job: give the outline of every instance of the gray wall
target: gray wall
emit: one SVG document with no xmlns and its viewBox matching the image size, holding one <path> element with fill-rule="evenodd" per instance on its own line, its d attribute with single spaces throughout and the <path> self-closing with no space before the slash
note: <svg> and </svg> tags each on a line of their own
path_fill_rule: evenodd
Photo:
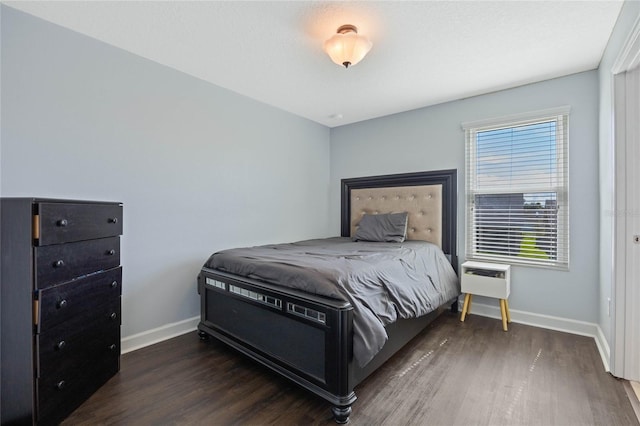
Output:
<svg viewBox="0 0 640 426">
<path fill-rule="evenodd" d="M 124 205 L 124 235 L 122 239 L 123 289 L 123 337 L 199 315 L 195 278 L 204 261 L 212 251 L 229 247 L 323 236 L 328 233 L 329 128 L 267 106 L 134 55 L 6 7 L 2 5 L 1 195 L 123 201 Z"/>
<path fill-rule="evenodd" d="M 358 176 L 454 168 L 459 170 L 458 223 L 460 260 L 464 261 L 465 215 L 465 138 L 460 123 L 567 105 L 571 105 L 570 124 L 570 272 L 515 266 L 512 275 L 512 291 L 509 302 L 511 309 L 596 323 L 599 318 L 599 259 L 598 138 L 598 82 L 596 70 L 544 82 L 403 113 L 332 129 L 331 134 L 331 228 L 334 233 L 339 232 L 339 179 Z"/>
<path fill-rule="evenodd" d="M 210 252 L 227 247 L 339 234 L 339 180 L 346 177 L 450 168 L 459 169 L 459 255 L 464 259 L 464 135 L 459 124 L 463 122 L 570 104 L 571 272 L 521 267 L 514 268 L 511 309 L 599 323 L 609 338 L 610 322 L 606 314 L 606 299 L 610 294 L 610 191 L 610 79 L 606 73 L 640 8 L 640 2 L 626 2 L 599 71 L 589 72 L 332 129 L 299 118 L 2 5 L 2 41 L 0 180 L 0 195 L 118 200 L 125 203 L 123 330 L 124 337 L 198 315 L 195 275 Z"/>
<path fill-rule="evenodd" d="M 599 160 L 600 182 L 600 305 L 599 323 L 607 341 L 611 346 L 612 330 L 612 317 L 608 313 L 608 299 L 612 297 L 612 275 L 613 271 L 612 256 L 614 243 L 613 238 L 613 222 L 615 207 L 613 193 L 613 184 L 615 177 L 615 171 L 613 163 L 614 156 L 613 133 L 613 77 L 611 69 L 621 50 L 636 20 L 640 18 L 640 2 L 636 1 L 632 2 L 626 1 L 623 6 L 615 27 L 602 58 L 598 72 L 599 80 L 600 109 L 599 120 Z"/>
</svg>

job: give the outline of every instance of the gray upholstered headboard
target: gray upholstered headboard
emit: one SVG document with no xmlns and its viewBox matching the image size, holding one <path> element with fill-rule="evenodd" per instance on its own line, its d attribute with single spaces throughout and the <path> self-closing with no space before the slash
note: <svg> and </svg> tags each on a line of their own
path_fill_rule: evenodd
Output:
<svg viewBox="0 0 640 426">
<path fill-rule="evenodd" d="M 407 235 L 408 240 L 424 240 L 439 245 L 444 252 L 452 257 L 452 262 L 455 266 L 456 246 L 456 230 L 457 170 L 449 170 L 342 179 L 342 190 L 341 235 L 347 237 L 351 236 L 364 213 L 374 214 L 400 212 L 409 212 Z"/>
</svg>

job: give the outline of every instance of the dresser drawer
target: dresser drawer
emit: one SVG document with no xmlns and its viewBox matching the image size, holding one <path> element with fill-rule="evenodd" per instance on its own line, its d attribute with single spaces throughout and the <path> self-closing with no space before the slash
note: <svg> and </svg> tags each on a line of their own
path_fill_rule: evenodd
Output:
<svg viewBox="0 0 640 426">
<path fill-rule="evenodd" d="M 72 370 L 77 368 L 85 363 L 93 363 L 102 358 L 120 354 L 120 327 L 119 322 L 106 319 L 87 325 L 84 330 L 71 330 L 61 327 L 50 330 L 37 336 L 37 342 L 39 353 L 37 360 L 37 372 L 39 378 L 44 379 L 55 377 L 62 377 L 61 381 Z"/>
<path fill-rule="evenodd" d="M 115 236 L 122 234 L 122 206 L 118 204 L 98 204 L 84 203 L 80 204 L 68 203 L 50 203 L 42 202 L 37 204 L 37 218 L 34 225 L 35 242 L 39 246 Z"/>
<path fill-rule="evenodd" d="M 95 361 L 81 364 L 70 370 L 54 376 L 37 379 L 37 397 L 38 405 L 36 418 L 39 425 L 54 425 L 59 423 L 120 370 L 118 354 L 113 354 Z"/>
<path fill-rule="evenodd" d="M 55 327 L 65 321 L 82 322 L 95 317 L 97 306 L 105 304 L 118 302 L 121 292 L 122 267 L 91 275 L 69 282 L 38 291 L 39 308 L 38 319 L 39 332 L 44 332 Z"/>
<path fill-rule="evenodd" d="M 120 237 L 112 237 L 100 239 L 57 245 L 44 246 L 35 248 L 36 278 L 36 289 L 41 289 L 71 280 L 85 275 L 103 270 L 114 268 L 120 265 Z"/>
<path fill-rule="evenodd" d="M 43 334 L 54 331 L 61 336 L 68 335 L 84 329 L 97 323 L 121 325 L 121 299 L 119 296 L 112 299 L 105 301 L 105 303 L 95 307 L 93 310 L 83 310 L 77 315 L 67 317 L 68 319 L 52 327 L 45 324 L 41 321 L 36 332 Z"/>
</svg>

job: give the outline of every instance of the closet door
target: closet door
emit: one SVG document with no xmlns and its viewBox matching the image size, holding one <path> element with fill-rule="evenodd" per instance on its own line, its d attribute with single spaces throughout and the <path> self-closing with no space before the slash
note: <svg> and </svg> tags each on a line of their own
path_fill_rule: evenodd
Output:
<svg viewBox="0 0 640 426">
<path fill-rule="evenodd" d="M 611 370 L 613 375 L 631 380 L 640 381 L 640 66 L 636 66 L 615 76 L 615 108 L 616 192 L 615 241 L 614 251 L 615 265 L 615 294 L 614 340 Z"/>
</svg>

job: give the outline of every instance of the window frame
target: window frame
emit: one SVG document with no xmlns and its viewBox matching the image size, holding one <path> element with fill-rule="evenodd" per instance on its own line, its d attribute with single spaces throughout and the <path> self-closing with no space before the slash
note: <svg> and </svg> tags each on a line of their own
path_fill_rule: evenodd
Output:
<svg viewBox="0 0 640 426">
<path fill-rule="evenodd" d="M 470 260 L 495 262 L 568 271 L 570 263 L 569 189 L 569 128 L 570 106 L 563 106 L 557 108 L 535 111 L 489 119 L 462 123 L 462 127 L 465 132 L 465 169 L 466 173 L 465 184 L 466 193 L 465 204 L 465 229 L 466 233 L 465 242 L 465 259 Z M 556 236 L 557 258 L 553 260 L 541 260 L 533 258 L 517 257 L 513 255 L 485 254 L 478 253 L 476 233 L 478 226 L 475 221 L 474 212 L 475 196 L 481 194 L 494 194 L 533 193 L 552 192 L 556 193 L 557 212 Z M 521 188 L 511 186 L 509 190 L 494 188 L 487 188 L 477 189 L 477 181 L 477 134 L 481 132 L 525 126 L 549 121 L 556 121 L 556 156 L 557 160 L 556 177 L 556 186 L 543 185 L 538 188 L 534 188 L 524 183 Z"/>
</svg>

